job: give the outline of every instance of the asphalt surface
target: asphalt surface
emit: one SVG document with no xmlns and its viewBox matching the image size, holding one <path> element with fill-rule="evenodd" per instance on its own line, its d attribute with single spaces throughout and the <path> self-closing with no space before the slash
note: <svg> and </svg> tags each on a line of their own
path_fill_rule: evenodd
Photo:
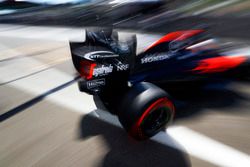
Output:
<svg viewBox="0 0 250 167">
<path fill-rule="evenodd" d="M 121 127 L 116 117 L 111 115 L 107 112 L 96 108 L 96 103 L 99 103 L 98 99 L 84 93 L 79 92 L 75 81 L 76 74 L 71 61 L 68 39 L 84 40 L 84 34 L 82 29 L 38 27 L 11 25 L 0 25 L 0 131 L 0 167 L 19 166 L 23 167 L 34 166 L 75 166 L 106 167 L 155 166 L 160 167 L 171 166 L 201 166 L 205 167 L 212 166 L 250 166 L 250 110 L 250 83 L 237 81 L 229 84 L 219 83 L 208 86 L 205 90 L 199 91 L 195 88 L 191 91 L 185 91 L 177 94 L 176 98 L 180 100 L 182 106 L 177 111 L 175 120 L 166 132 L 162 132 L 150 140 L 142 142 L 137 142 L 130 138 Z M 142 49 L 144 45 L 148 45 L 156 36 L 150 36 L 143 34 L 138 34 L 138 51 Z"/>
</svg>

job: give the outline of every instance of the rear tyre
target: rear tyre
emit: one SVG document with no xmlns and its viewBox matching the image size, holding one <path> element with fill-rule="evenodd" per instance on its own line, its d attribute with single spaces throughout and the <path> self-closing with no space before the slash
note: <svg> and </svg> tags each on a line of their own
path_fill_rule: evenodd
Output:
<svg viewBox="0 0 250 167">
<path fill-rule="evenodd" d="M 135 85 L 128 91 L 124 97 L 123 101 L 121 103 L 118 114 L 119 119 L 121 123 L 126 130 L 129 134 L 131 136 L 137 140 L 144 140 L 149 138 L 153 136 L 166 127 L 166 125 L 170 123 L 173 119 L 175 109 L 173 104 L 170 100 L 168 95 L 165 91 L 154 85 L 149 83 L 144 82 Z"/>
</svg>

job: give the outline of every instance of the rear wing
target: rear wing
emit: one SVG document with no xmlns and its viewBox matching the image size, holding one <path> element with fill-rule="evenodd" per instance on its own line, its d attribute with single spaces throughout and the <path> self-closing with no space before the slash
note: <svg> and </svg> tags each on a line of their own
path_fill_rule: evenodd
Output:
<svg viewBox="0 0 250 167">
<path fill-rule="evenodd" d="M 118 54 L 107 48 L 102 46 L 98 46 L 88 45 L 84 42 L 70 42 L 69 44 L 70 46 L 72 61 L 75 68 L 82 78 L 79 82 L 79 86 L 80 90 L 86 92 L 90 94 L 95 94 L 100 92 L 107 87 L 111 87 L 113 88 L 122 85 L 127 85 L 128 77 L 130 73 L 130 68 L 131 66 L 129 62 L 131 55 L 123 55 Z"/>
<path fill-rule="evenodd" d="M 78 48 L 79 48 L 84 45 L 86 44 L 83 42 L 70 42 L 72 41 L 69 42 L 71 54 L 73 64 L 76 70 L 80 73 L 80 62 L 84 60 L 83 59 L 81 56 L 77 56 L 74 51 Z"/>
</svg>

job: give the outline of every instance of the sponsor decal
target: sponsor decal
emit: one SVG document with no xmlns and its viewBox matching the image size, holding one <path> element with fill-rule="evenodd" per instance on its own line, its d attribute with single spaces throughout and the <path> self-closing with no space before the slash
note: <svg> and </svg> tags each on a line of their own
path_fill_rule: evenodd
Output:
<svg viewBox="0 0 250 167">
<path fill-rule="evenodd" d="M 168 53 L 161 53 L 159 54 L 152 54 L 146 57 L 141 59 L 141 64 L 149 63 L 154 62 L 160 61 L 171 58 L 173 55 Z"/>
<path fill-rule="evenodd" d="M 129 66 L 129 64 L 125 64 L 119 63 L 117 66 L 117 71 L 124 71 L 128 70 Z"/>
<path fill-rule="evenodd" d="M 97 77 L 102 76 L 104 76 L 110 73 L 112 73 L 113 69 L 113 66 L 111 64 L 108 66 L 102 65 L 101 67 L 95 68 L 93 72 L 93 76 Z"/>
<path fill-rule="evenodd" d="M 106 51 L 96 51 L 94 52 L 90 52 L 84 55 L 83 57 L 88 60 L 94 61 L 96 59 L 108 58 L 119 57 L 119 55 L 112 53 L 114 52 Z"/>
<path fill-rule="evenodd" d="M 89 81 L 87 83 L 87 88 L 90 89 L 95 88 L 100 86 L 104 86 L 106 84 L 105 79 L 99 79 L 95 80 Z"/>
</svg>

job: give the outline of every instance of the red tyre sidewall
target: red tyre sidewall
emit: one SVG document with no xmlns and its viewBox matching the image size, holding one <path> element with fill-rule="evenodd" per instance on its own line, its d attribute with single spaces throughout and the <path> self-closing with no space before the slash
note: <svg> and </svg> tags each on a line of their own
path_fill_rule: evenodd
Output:
<svg viewBox="0 0 250 167">
<path fill-rule="evenodd" d="M 145 135 L 142 131 L 142 130 L 141 126 L 143 121 L 153 112 L 156 108 L 165 107 L 169 108 L 171 112 L 172 112 L 171 117 L 169 122 L 171 122 L 173 118 L 175 112 L 175 108 L 173 104 L 168 98 L 165 97 L 158 99 L 150 104 L 144 111 L 141 116 L 132 127 L 129 133 L 132 136 L 137 136 L 137 138 L 142 140 L 150 137 Z"/>
</svg>

